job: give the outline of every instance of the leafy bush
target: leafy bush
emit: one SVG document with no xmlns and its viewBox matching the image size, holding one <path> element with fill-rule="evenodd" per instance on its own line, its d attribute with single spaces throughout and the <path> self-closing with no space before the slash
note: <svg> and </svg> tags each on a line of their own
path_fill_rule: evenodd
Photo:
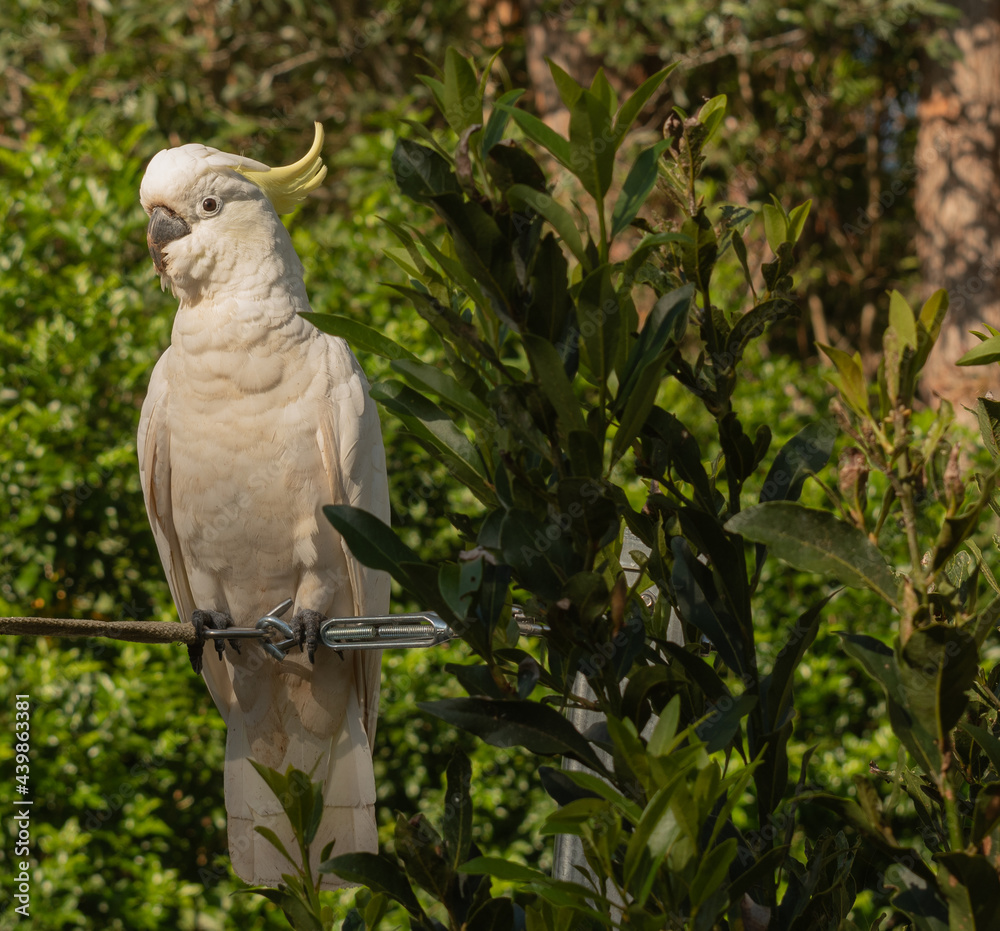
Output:
<svg viewBox="0 0 1000 931">
<path fill-rule="evenodd" d="M 601 73 L 584 89 L 553 65 L 553 75 L 571 115 L 567 140 L 513 105 L 518 93 L 504 95 L 484 120 L 482 83 L 468 61 L 451 49 L 442 75 L 426 79 L 459 142 L 453 154 L 430 138 L 398 141 L 392 163 L 403 194 L 432 207 L 445 224 L 435 234 L 396 230 L 410 260 L 404 293 L 440 337 L 448 369 L 428 365 L 380 335 L 333 316 L 315 322 L 388 357 L 396 378 L 376 383 L 372 393 L 482 502 L 476 512 L 454 515 L 468 547 L 457 562 L 428 563 L 370 515 L 341 505 L 326 512 L 363 562 L 387 570 L 415 599 L 446 617 L 480 657 L 480 665 L 453 670 L 470 697 L 421 704 L 421 708 L 497 747 L 521 746 L 538 758 L 569 758 L 584 768 L 535 770 L 555 803 L 540 832 L 579 837 L 586 861 L 576 882 L 480 853 L 474 842 L 466 763 L 458 753 L 448 770 L 447 803 L 436 827 L 424 816 L 397 819 L 394 854 L 335 857 L 320 868 L 368 885 L 374 897 L 343 926 L 377 927 L 391 898 L 407 911 L 412 928 L 578 928 L 877 927 L 862 917 L 866 901 L 892 908 L 922 929 L 985 926 L 1000 904 L 995 858 L 999 822 L 995 679 L 979 666 L 979 652 L 1000 611 L 981 591 L 1000 588 L 971 539 L 993 499 L 994 473 L 964 475 L 945 406 L 918 432 L 912 413 L 917 382 L 948 306 L 940 291 L 917 314 L 894 292 L 884 358 L 873 388 L 856 357 L 826 346 L 840 400 L 830 405 L 837 422 L 808 423 L 776 452 L 759 484 L 773 436 L 767 423 L 748 431 L 733 408 L 741 358 L 773 321 L 794 312 L 793 252 L 810 204 L 787 211 L 777 202 L 752 209 L 705 204 L 698 180 L 705 150 L 725 113 L 725 99 L 710 99 L 694 117 L 679 111 L 664 140 L 636 156 L 612 202 L 615 154 L 640 109 L 667 76 L 658 73 L 620 105 Z M 843 649 L 883 688 L 899 755 L 854 780 L 854 799 L 825 790 L 806 750 L 796 773 L 787 756 L 795 716 L 795 673 L 816 639 L 831 592 L 795 616 L 780 618 L 783 645 L 764 667 L 757 642 L 764 568 L 772 555 L 799 570 L 862 591 L 894 635 L 891 646 L 868 634 L 842 632 Z M 521 144 L 504 138 L 512 120 L 591 196 L 576 216 L 552 196 L 545 171 Z M 713 299 L 714 275 L 725 260 L 743 269 L 747 307 L 729 312 Z M 850 439 L 819 508 L 798 503 L 806 483 L 825 469 L 841 430 Z M 638 215 L 658 176 L 676 206 L 676 219 L 656 230 Z M 546 625 L 541 655 L 519 644 L 516 603 Z M 661 402 L 679 389 L 701 405 L 701 432 L 690 428 Z M 760 222 L 774 258 L 753 269 L 742 236 Z M 622 534 L 625 527 L 643 542 L 638 580 L 626 581 Z M 561 712 L 574 708 L 598 709 L 607 725 L 581 734 Z M 646 234 L 620 259 L 611 262 L 613 241 L 634 224 Z M 997 408 L 981 402 L 981 420 L 996 453 Z M 641 322 L 635 304 L 640 287 L 652 289 L 656 301 Z M 513 884 L 513 896 L 493 895 L 492 880 Z M 683 626 L 683 644 L 668 628 L 673 615 Z M 698 442 L 710 422 L 711 458 Z M 651 606 L 641 595 L 652 584 L 659 596 Z M 882 499 L 870 504 L 869 478 Z"/>
</svg>

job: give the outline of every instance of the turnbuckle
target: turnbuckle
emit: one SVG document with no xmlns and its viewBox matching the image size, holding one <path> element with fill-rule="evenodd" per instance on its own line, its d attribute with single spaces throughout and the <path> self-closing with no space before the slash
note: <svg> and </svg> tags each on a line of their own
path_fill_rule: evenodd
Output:
<svg viewBox="0 0 1000 931">
<path fill-rule="evenodd" d="M 408 614 L 327 619 L 320 624 L 319 636 L 324 645 L 337 650 L 349 649 L 374 650 L 389 647 L 400 649 L 431 647 L 460 636 L 435 612 L 421 612 Z"/>
<path fill-rule="evenodd" d="M 328 618 L 320 623 L 319 638 L 322 644 L 337 651 L 423 648 L 435 646 L 460 637 L 460 633 L 456 631 L 436 613 L 430 611 L 393 615 Z M 299 644 L 291 627 L 279 618 L 293 605 L 292 599 L 287 599 L 261 618 L 253 628 L 204 629 L 204 638 L 211 640 L 259 639 L 264 649 L 277 660 L 282 661 L 290 650 Z M 528 636 L 540 636 L 547 628 L 535 619 L 527 617 L 519 607 L 513 607 L 512 614 L 521 634 Z M 285 638 L 276 641 L 270 639 L 274 631 Z"/>
</svg>

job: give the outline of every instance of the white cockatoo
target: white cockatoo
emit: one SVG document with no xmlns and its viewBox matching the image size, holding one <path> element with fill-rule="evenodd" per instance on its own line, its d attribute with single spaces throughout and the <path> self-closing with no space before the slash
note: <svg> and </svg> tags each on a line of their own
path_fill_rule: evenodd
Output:
<svg viewBox="0 0 1000 931">
<path fill-rule="evenodd" d="M 385 458 L 377 413 L 361 369 L 344 340 L 324 334 L 299 314 L 310 310 L 301 264 L 279 215 L 290 211 L 323 181 L 322 128 L 317 122 L 314 145 L 301 161 L 279 169 L 195 143 L 161 151 L 151 160 L 141 184 L 140 201 L 149 218 L 147 240 L 157 272 L 179 300 L 170 344 L 153 371 L 139 426 L 138 451 L 144 500 L 180 619 L 212 627 L 250 626 L 287 598 L 294 599 L 290 624 L 307 645 L 278 663 L 252 640 L 239 649 L 215 640 L 220 658 L 206 655 L 201 672 L 228 727 L 225 784 L 230 853 L 235 870 L 246 882 L 275 885 L 290 866 L 254 826 L 271 828 L 291 853 L 298 849 L 278 800 L 250 764 L 251 759 L 283 772 L 291 764 L 325 783 L 323 821 L 311 849 L 313 871 L 326 844 L 335 839 L 333 854 L 377 850 L 372 755 L 380 682 L 380 652 L 315 650 L 318 620 L 330 616 L 388 613 L 389 577 L 360 565 L 321 512 L 324 504 L 349 503 L 389 521 L 389 502 Z M 191 653 L 196 669 L 202 665 L 200 651 Z"/>
</svg>

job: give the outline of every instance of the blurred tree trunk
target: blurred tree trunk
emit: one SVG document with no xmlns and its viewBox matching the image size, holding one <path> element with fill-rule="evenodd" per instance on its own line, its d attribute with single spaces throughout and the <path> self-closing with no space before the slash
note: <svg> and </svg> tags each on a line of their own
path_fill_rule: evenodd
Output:
<svg viewBox="0 0 1000 931">
<path fill-rule="evenodd" d="M 957 368 L 953 362 L 978 341 L 968 330 L 981 329 L 984 322 L 1000 328 L 1000 81 L 1000 2 L 996 0 L 959 0 L 955 5 L 961 13 L 951 36 L 961 55 L 955 61 L 930 62 L 918 111 L 920 123 L 915 160 L 917 169 L 915 209 L 919 225 L 917 248 L 927 289 L 947 288 L 952 306 L 938 344 L 930 358 L 924 383 L 927 393 L 947 398 L 960 410 L 960 405 L 973 407 L 976 397 L 1000 385 L 993 368 Z"/>
</svg>

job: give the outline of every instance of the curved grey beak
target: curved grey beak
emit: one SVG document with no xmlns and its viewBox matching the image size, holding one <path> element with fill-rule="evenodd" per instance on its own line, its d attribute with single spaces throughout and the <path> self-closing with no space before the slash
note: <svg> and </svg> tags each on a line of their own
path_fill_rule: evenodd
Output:
<svg viewBox="0 0 1000 931">
<path fill-rule="evenodd" d="M 158 206 L 153 208 L 147 229 L 147 241 L 150 253 L 157 273 L 162 276 L 165 270 L 162 247 L 191 233 L 189 225 L 180 217 L 168 208 Z"/>
</svg>

